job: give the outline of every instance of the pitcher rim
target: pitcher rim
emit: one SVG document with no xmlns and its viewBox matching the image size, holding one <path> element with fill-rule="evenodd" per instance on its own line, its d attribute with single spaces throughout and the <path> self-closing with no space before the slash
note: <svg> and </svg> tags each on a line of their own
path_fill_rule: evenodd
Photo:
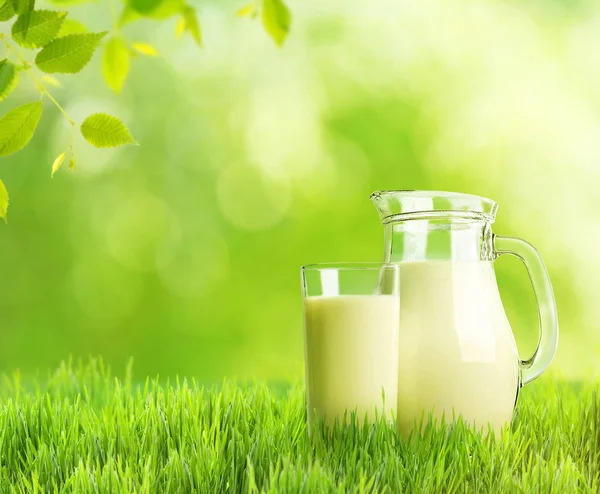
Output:
<svg viewBox="0 0 600 494">
<path fill-rule="evenodd" d="M 498 206 L 496 202 L 487 197 L 474 194 L 449 191 L 414 189 L 391 189 L 389 190 L 377 190 L 370 194 L 369 198 L 378 208 L 382 223 L 385 224 L 416 219 L 426 220 L 431 219 L 450 218 L 458 220 L 494 222 Z M 473 207 L 461 205 L 461 208 L 443 208 L 423 209 L 416 208 L 405 211 L 398 212 L 386 211 L 382 210 L 381 205 L 378 200 L 385 196 L 393 196 L 400 195 L 404 197 L 408 197 L 412 196 L 421 198 L 442 199 L 462 198 L 480 201 L 481 207 Z"/>
</svg>

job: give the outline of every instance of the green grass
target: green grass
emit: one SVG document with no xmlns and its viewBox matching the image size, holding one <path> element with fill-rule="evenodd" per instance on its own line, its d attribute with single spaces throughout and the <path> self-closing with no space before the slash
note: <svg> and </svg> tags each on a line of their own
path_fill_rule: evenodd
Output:
<svg viewBox="0 0 600 494">
<path fill-rule="evenodd" d="M 391 426 L 381 423 L 371 426 L 350 426 L 336 430 L 329 437 L 317 432 L 309 441 L 306 428 L 303 390 L 299 385 L 284 392 L 275 392 L 263 384 L 240 386 L 230 383 L 208 390 L 190 381 L 181 380 L 160 385 L 155 379 L 135 386 L 130 379 L 115 380 L 99 361 L 92 360 L 88 365 L 72 366 L 65 364 L 42 386 L 36 382 L 22 384 L 17 375 L 4 380 L 0 393 L 0 492 L 195 492 L 210 493 L 243 492 L 405 492 L 434 493 L 471 492 L 545 493 L 598 492 L 600 488 L 600 434 L 596 384 L 575 386 L 543 379 L 523 389 L 513 427 L 501 438 L 483 437 L 459 423 L 445 428 L 426 427 L 422 435 L 404 443 Z"/>
</svg>

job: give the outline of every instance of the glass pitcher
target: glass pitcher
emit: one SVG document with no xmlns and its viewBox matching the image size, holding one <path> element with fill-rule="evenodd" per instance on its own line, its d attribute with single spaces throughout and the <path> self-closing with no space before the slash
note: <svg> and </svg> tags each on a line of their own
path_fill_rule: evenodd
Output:
<svg viewBox="0 0 600 494">
<path fill-rule="evenodd" d="M 550 279 L 541 257 L 532 245 L 521 239 L 495 235 L 491 228 L 497 209 L 497 204 L 486 198 L 465 194 L 431 191 L 377 191 L 370 196 L 380 215 L 385 234 L 384 261 L 400 264 L 400 321 L 397 411 L 398 429 L 405 436 L 431 413 L 434 419 L 450 421 L 460 416 L 468 422 L 487 431 L 488 423 L 496 433 L 510 422 L 520 387 L 538 377 L 549 365 L 556 352 L 558 337 L 557 313 Z M 527 268 L 537 298 L 540 326 L 540 335 L 536 351 L 529 359 L 520 361 L 513 334 L 502 305 L 492 262 L 502 254 L 511 254 L 519 258 Z"/>
</svg>

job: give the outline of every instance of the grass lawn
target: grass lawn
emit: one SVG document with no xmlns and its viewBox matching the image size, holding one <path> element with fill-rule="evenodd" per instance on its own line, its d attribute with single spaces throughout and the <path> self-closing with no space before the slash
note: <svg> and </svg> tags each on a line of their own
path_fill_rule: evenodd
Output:
<svg viewBox="0 0 600 494">
<path fill-rule="evenodd" d="M 210 390 L 185 380 L 163 384 L 151 380 L 134 386 L 129 379 L 117 380 L 96 360 L 86 366 L 62 365 L 48 381 L 21 383 L 17 376 L 5 379 L 0 386 L 0 492 L 200 492 L 204 493 L 249 492 L 382 492 L 449 493 L 456 492 L 559 493 L 598 492 L 600 488 L 600 434 L 597 395 L 598 384 L 572 385 L 543 378 L 522 390 L 512 429 L 501 438 L 484 438 L 460 424 L 441 429 L 427 428 L 422 435 L 404 443 L 387 423 L 361 427 L 348 426 L 326 439 L 317 433 L 314 441 L 307 439 L 303 389 L 297 385 L 281 393 L 261 384 L 241 387 L 230 382 Z"/>
</svg>

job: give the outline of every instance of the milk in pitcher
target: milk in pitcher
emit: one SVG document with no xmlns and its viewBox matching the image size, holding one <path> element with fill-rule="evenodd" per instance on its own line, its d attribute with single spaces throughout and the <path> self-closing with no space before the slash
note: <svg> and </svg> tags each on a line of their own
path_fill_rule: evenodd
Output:
<svg viewBox="0 0 600 494">
<path fill-rule="evenodd" d="M 460 416 L 471 424 L 487 432 L 488 421 L 497 433 L 510 422 L 519 386 L 519 366 L 516 345 L 500 299 L 492 263 L 488 261 L 471 261 L 430 260 L 400 263 L 400 316 L 398 350 L 398 367 L 397 424 L 402 435 L 407 436 L 422 419 L 427 420 L 429 413 L 439 420 L 444 416 L 447 423 Z"/>
</svg>

